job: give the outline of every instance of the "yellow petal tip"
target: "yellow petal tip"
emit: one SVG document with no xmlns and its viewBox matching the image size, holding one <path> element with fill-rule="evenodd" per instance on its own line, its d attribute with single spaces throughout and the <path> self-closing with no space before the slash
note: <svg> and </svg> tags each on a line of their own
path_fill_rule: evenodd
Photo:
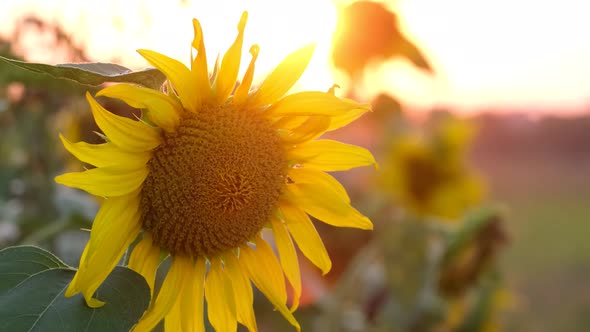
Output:
<svg viewBox="0 0 590 332">
<path fill-rule="evenodd" d="M 105 88 L 99 91 L 94 95 L 97 97 L 106 96 L 105 91 L 105 90 L 109 89 L 107 88 L 109 87 Z"/>
<path fill-rule="evenodd" d="M 72 281 L 68 287 L 64 295 L 67 298 L 69 298 L 79 293 L 79 290 L 76 288 L 74 283 Z"/>
<path fill-rule="evenodd" d="M 86 304 L 91 308 L 99 308 L 105 305 L 105 302 L 98 300 L 94 298 L 88 298 L 90 299 L 86 299 Z"/>
<path fill-rule="evenodd" d="M 242 31 L 246 28 L 245 27 L 248 17 L 248 13 L 247 11 L 243 11 L 238 25 L 238 29 L 241 31 Z"/>
<path fill-rule="evenodd" d="M 58 136 L 64 146 L 67 148 L 67 146 L 71 144 L 71 142 L 66 138 L 65 137 L 63 134 L 59 133 Z"/>
<path fill-rule="evenodd" d="M 153 50 L 143 49 L 137 49 L 136 52 L 138 53 L 144 58 L 149 61 L 150 58 L 152 58 L 152 55 L 158 52 L 151 51 Z"/>
<path fill-rule="evenodd" d="M 371 222 L 369 218 L 365 217 L 363 219 L 364 223 L 359 227 L 360 229 L 369 230 L 373 230 L 374 226 L 372 222 Z"/>
<path fill-rule="evenodd" d="M 90 92 L 87 91 L 85 94 L 85 97 L 90 104 L 92 109 L 92 104 L 96 103 L 95 99 L 93 97 Z"/>
<path fill-rule="evenodd" d="M 59 175 L 54 178 L 54 180 L 56 183 L 64 185 L 65 183 L 64 178 L 66 174 L 61 174 L 63 175 Z"/>
</svg>

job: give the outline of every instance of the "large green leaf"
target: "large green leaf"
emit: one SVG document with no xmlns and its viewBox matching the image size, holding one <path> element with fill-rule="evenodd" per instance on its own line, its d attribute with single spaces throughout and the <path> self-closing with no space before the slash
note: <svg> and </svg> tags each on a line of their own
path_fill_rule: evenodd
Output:
<svg viewBox="0 0 590 332">
<path fill-rule="evenodd" d="M 149 288 L 143 277 L 131 270 L 123 267 L 116 267 L 94 295 L 106 303 L 103 307 L 96 309 L 89 308 L 80 294 L 67 299 L 63 293 L 76 272 L 47 251 L 28 246 L 6 248 L 0 252 L 0 311 L 0 331 L 57 331 L 63 332 L 76 331 L 107 331 L 112 332 L 129 331 L 147 308 L 150 300 Z"/>
<path fill-rule="evenodd" d="M 31 246 L 22 246 L 20 247 L 11 247 L 0 251 L 0 294 L 3 294 L 20 283 L 33 275 L 48 270 L 61 268 L 72 269 L 61 261 L 61 260 L 45 250 Z"/>
<path fill-rule="evenodd" d="M 56 78 L 67 79 L 72 80 L 84 85 L 95 86 L 108 82 L 125 82 L 139 84 L 151 88 L 158 89 L 164 81 L 165 77 L 159 70 L 152 68 L 134 72 L 130 69 L 120 65 L 108 63 L 90 63 L 70 64 L 50 65 L 46 64 L 25 62 L 7 58 L 0 56 L 0 60 L 33 72 L 46 74 Z"/>
</svg>

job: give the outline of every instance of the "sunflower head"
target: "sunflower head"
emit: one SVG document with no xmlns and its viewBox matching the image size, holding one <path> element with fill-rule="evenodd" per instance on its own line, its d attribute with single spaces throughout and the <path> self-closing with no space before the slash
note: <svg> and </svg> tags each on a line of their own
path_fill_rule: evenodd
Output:
<svg viewBox="0 0 590 332">
<path fill-rule="evenodd" d="M 172 264 L 162 286 L 135 330 L 150 330 L 163 318 L 168 331 L 203 331 L 203 299 L 207 300 L 209 321 L 218 330 L 235 330 L 239 322 L 251 331 L 257 330 L 252 307 L 253 295 L 251 283 L 261 290 L 291 324 L 300 328 L 292 313 L 298 303 L 301 287 L 296 247 L 325 274 L 330 270 L 331 262 L 309 216 L 335 226 L 372 229 L 371 221 L 351 206 L 346 190 L 328 172 L 376 164 L 370 152 L 360 147 L 318 138 L 324 133 L 344 126 L 368 112 L 369 106 L 336 97 L 333 92 L 308 91 L 285 95 L 300 77 L 313 54 L 314 45 L 307 46 L 287 56 L 256 89 L 251 89 L 255 63 L 259 53 L 257 44 L 250 48 L 251 60 L 242 79 L 237 83 L 247 14 L 243 13 L 238 26 L 237 38 L 210 74 L 201 26 L 197 20 L 193 21 L 195 32 L 189 66 L 154 51 L 140 50 L 140 54 L 167 77 L 168 81 L 162 92 L 131 84 L 112 85 L 98 92 L 97 96 L 116 98 L 144 112 L 140 120 L 121 117 L 107 111 L 88 93 L 87 98 L 96 122 L 106 140 L 103 144 L 73 143 L 61 136 L 65 148 L 82 161 L 96 167 L 88 170 L 60 175 L 55 181 L 105 198 L 93 224 L 89 241 L 81 257 L 79 269 L 66 292 L 66 297 L 82 292 L 89 306 L 97 307 L 103 304 L 92 296 L 138 235 L 141 239 L 131 252 L 129 267 L 143 275 L 153 291 L 156 268 L 163 256 L 170 255 Z M 273 232 L 279 259 L 261 234 L 266 227 Z M 287 308 L 285 277 L 294 292 L 291 309 Z"/>
<path fill-rule="evenodd" d="M 483 197 L 484 190 L 483 183 L 477 174 L 470 170 L 465 160 L 466 152 L 474 133 L 474 128 L 466 122 L 454 119 L 446 119 L 433 129 L 432 135 L 426 136 L 414 132 L 406 134 L 395 139 L 388 153 L 381 182 L 387 192 L 391 193 L 399 204 L 413 213 L 422 216 L 433 216 L 453 220 L 460 218 L 467 209 L 479 203 Z"/>
<path fill-rule="evenodd" d="M 142 215 L 143 228 L 152 234 L 154 242 L 174 254 L 215 256 L 245 243 L 260 231 L 272 215 L 286 179 L 287 166 L 286 153 L 281 144 L 280 138 L 272 128 L 270 121 L 258 110 L 236 109 L 230 104 L 216 107 L 204 107 L 197 113 L 189 113 L 183 116 L 175 132 L 162 134 L 162 143 L 154 149 L 148 165 L 149 173 L 142 186 L 140 207 Z"/>
</svg>

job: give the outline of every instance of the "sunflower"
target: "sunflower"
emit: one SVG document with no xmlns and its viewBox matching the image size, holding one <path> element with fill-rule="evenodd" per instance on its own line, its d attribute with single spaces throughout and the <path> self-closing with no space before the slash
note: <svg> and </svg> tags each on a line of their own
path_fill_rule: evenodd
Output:
<svg viewBox="0 0 590 332">
<path fill-rule="evenodd" d="M 469 168 L 465 160 L 466 153 L 475 131 L 473 127 L 467 122 L 451 118 L 442 121 L 435 127 L 430 135 L 421 135 L 416 132 L 410 132 L 396 138 L 387 154 L 380 180 L 381 183 L 400 205 L 417 216 L 437 217 L 449 220 L 459 220 L 466 210 L 481 202 L 485 191 L 484 184 L 478 175 Z"/>
<path fill-rule="evenodd" d="M 163 319 L 168 331 L 204 331 L 204 298 L 210 323 L 217 331 L 236 331 L 238 322 L 252 331 L 257 330 L 253 307 L 253 283 L 298 331 L 299 326 L 292 313 L 297 307 L 302 289 L 295 243 L 303 254 L 325 274 L 331 269 L 331 261 L 309 216 L 334 226 L 373 229 L 370 220 L 352 207 L 345 189 L 329 172 L 376 164 L 373 157 L 366 149 L 318 137 L 324 133 L 346 125 L 366 113 L 370 107 L 337 97 L 332 92 L 305 91 L 284 96 L 301 76 L 315 50 L 312 44 L 289 54 L 256 89 L 251 89 L 255 63 L 259 50 L 257 45 L 250 47 L 252 58 L 240 84 L 236 87 L 247 15 L 244 11 L 238 26 L 237 38 L 209 75 L 202 31 L 199 21 L 193 20 L 195 37 L 192 43 L 190 69 L 179 61 L 150 50 L 137 51 L 168 78 L 167 84 L 159 91 L 129 84 L 112 85 L 98 92 L 97 96 L 116 98 L 142 111 L 142 119 L 129 119 L 108 112 L 88 93 L 87 98 L 96 122 L 104 134 L 106 142 L 101 144 L 73 143 L 60 136 L 66 149 L 79 159 L 96 167 L 82 172 L 66 173 L 55 178 L 58 183 L 83 190 L 102 199 L 101 207 L 95 218 L 88 242 L 81 257 L 79 269 L 65 293 L 69 297 L 81 292 L 90 308 L 103 305 L 92 296 L 133 242 L 137 240 L 129 258 L 129 267 L 144 276 L 153 294 L 156 270 L 163 257 L 169 255 L 172 262 L 160 289 L 133 331 L 149 331 Z M 274 235 L 278 256 L 262 236 L 263 229 L 270 229 Z M 294 292 L 291 307 L 287 306 L 286 280 Z"/>
</svg>

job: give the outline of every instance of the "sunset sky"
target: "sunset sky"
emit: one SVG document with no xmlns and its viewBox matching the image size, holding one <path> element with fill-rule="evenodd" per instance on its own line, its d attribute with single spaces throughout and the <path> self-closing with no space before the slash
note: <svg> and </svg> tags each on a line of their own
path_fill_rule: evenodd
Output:
<svg viewBox="0 0 590 332">
<path fill-rule="evenodd" d="M 492 108 L 579 111 L 590 108 L 590 19 L 590 2 L 579 0 L 550 1 L 546 0 L 398 0 L 387 2 L 401 15 L 402 29 L 426 54 L 438 73 L 434 77 L 428 76 L 401 60 L 391 61 L 373 69 L 365 76 L 363 94 L 367 99 L 380 91 L 396 95 L 406 106 L 424 110 L 440 106 L 451 106 L 463 112 Z M 0 35 L 12 34 L 16 21 L 28 12 L 62 25 L 65 31 L 73 34 L 76 41 L 85 47 L 93 61 L 111 61 L 115 58 L 134 69 L 148 66 L 134 51 L 139 48 L 153 49 L 187 62 L 192 32 L 191 18 L 196 17 L 202 22 L 210 61 L 214 62 L 216 54 L 225 50 L 235 37 L 237 21 L 242 10 L 247 9 L 250 14 L 245 40 L 244 61 L 249 61 L 248 46 L 256 42 L 262 48 L 256 68 L 261 79 L 289 52 L 311 42 L 318 42 L 318 49 L 311 65 L 297 88 L 326 90 L 335 81 L 346 87 L 346 78 L 332 72 L 328 59 L 330 38 L 336 21 L 337 7 L 350 2 L 329 0 L 265 1 L 181 1 L 104 0 L 99 3 L 75 0 L 3 0 L 0 15 Z M 47 48 L 33 38 L 28 49 L 29 60 L 43 62 L 60 61 L 49 57 Z"/>
</svg>

